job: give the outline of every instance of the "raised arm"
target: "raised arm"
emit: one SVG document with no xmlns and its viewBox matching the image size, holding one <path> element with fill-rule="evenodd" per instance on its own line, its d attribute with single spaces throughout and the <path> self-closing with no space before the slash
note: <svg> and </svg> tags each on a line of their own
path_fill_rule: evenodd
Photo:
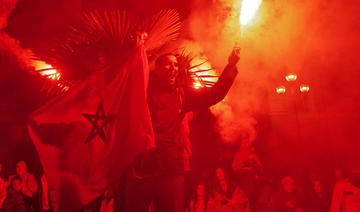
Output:
<svg viewBox="0 0 360 212">
<path fill-rule="evenodd" d="M 213 87 L 209 88 L 204 88 L 197 90 L 194 89 L 190 90 L 190 89 L 185 91 L 185 96 L 184 109 L 187 111 L 196 110 L 209 107 L 219 102 L 225 97 L 234 81 L 238 71 L 236 66 L 240 58 L 240 48 L 234 48 L 230 56 L 229 55 L 228 63 L 224 70 L 220 76 L 217 82 Z"/>
</svg>

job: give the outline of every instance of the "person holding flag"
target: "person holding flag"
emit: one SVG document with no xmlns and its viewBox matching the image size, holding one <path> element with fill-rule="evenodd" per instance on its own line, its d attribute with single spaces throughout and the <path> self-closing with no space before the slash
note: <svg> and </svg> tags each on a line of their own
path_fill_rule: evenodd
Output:
<svg viewBox="0 0 360 212">
<path fill-rule="evenodd" d="M 140 160 L 138 164 L 132 168 L 127 177 L 126 190 L 126 211 L 137 212 L 147 211 L 153 199 L 154 201 L 155 211 L 165 212 L 169 211 L 174 212 L 184 212 L 184 161 L 183 157 L 184 145 L 184 138 L 182 132 L 182 122 L 186 113 L 193 110 L 197 110 L 211 106 L 222 100 L 226 95 L 234 81 L 238 71 L 236 66 L 240 58 L 240 48 L 234 48 L 228 60 L 228 64 L 225 68 L 216 84 L 212 87 L 199 89 L 195 89 L 182 86 L 179 82 L 179 64 L 176 56 L 172 54 L 163 54 L 156 59 L 155 68 L 150 74 L 148 89 L 148 102 L 155 138 L 155 143 L 156 147 Z"/>
</svg>

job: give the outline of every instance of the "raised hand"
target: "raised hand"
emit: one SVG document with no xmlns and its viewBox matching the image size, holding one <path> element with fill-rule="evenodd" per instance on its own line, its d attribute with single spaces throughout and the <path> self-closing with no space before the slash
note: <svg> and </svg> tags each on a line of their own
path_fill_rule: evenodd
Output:
<svg viewBox="0 0 360 212">
<path fill-rule="evenodd" d="M 234 47 L 228 59 L 228 61 L 229 65 L 233 65 L 235 66 L 238 62 L 240 59 L 240 47 Z"/>
</svg>

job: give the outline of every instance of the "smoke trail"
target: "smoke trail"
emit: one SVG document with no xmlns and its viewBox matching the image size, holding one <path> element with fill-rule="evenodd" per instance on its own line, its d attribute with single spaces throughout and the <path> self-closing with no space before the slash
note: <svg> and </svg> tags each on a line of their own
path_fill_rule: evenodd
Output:
<svg viewBox="0 0 360 212">
<path fill-rule="evenodd" d="M 237 17 L 238 13 L 233 1 L 213 1 L 211 5 L 200 1 L 195 3 L 194 10 L 190 16 L 190 28 L 192 37 L 203 49 L 204 55 L 206 55 L 217 70 L 222 70 L 227 62 L 227 58 L 232 48 L 237 41 L 240 33 L 240 28 L 238 27 Z M 253 98 L 243 98 L 239 95 L 252 92 L 245 86 L 246 82 L 237 82 L 228 97 L 223 101 L 212 108 L 212 112 L 218 117 L 218 129 L 224 141 L 229 142 L 233 142 L 239 139 L 242 134 L 247 134 L 253 141 L 256 137 L 256 121 L 253 117 L 253 113 L 257 110 L 253 106 L 257 105 L 257 100 Z"/>
</svg>

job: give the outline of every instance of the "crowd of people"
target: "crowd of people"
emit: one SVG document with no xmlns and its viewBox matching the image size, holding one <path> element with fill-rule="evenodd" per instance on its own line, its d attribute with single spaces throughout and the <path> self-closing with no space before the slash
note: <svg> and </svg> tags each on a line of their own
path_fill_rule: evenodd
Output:
<svg viewBox="0 0 360 212">
<path fill-rule="evenodd" d="M 256 183 L 253 183 L 251 189 L 240 186 L 247 183 L 239 181 L 239 176 L 227 174 L 223 167 L 216 168 L 214 176 L 200 181 L 196 185 L 196 189 L 189 203 L 188 211 L 192 212 L 203 211 L 234 211 L 241 212 L 252 211 L 267 212 L 298 211 L 325 212 L 330 210 L 331 200 L 331 194 L 328 190 L 324 188 L 323 182 L 319 180 L 314 180 L 310 188 L 302 189 L 292 176 L 283 176 L 278 184 L 264 178 L 254 179 Z"/>
<path fill-rule="evenodd" d="M 334 173 L 334 183 L 332 187 L 326 186 L 324 182 L 318 179 L 314 179 L 308 187 L 299 186 L 303 183 L 297 182 L 293 176 L 284 176 L 276 181 L 254 175 L 253 183 L 248 184 L 244 180 L 250 178 L 244 178 L 232 170 L 228 170 L 223 166 L 217 166 L 211 175 L 195 176 L 196 182 L 185 182 L 185 187 L 192 185 L 185 199 L 184 211 L 191 212 L 248 212 L 252 211 L 261 212 L 285 212 L 289 211 L 300 212 L 327 212 L 325 211 L 338 212 L 343 211 L 350 212 L 354 212 L 359 209 L 360 201 L 360 195 L 359 172 L 355 171 L 347 177 L 338 169 Z M 13 175 L 9 175 L 4 171 L 3 167 L 0 163 L 0 211 L 3 212 L 39 212 L 52 211 L 49 189 L 44 175 L 35 177 L 34 175 L 28 172 L 27 164 L 23 160 L 16 163 L 16 171 Z M 96 201 L 96 207 L 90 205 L 82 211 L 89 211 L 108 212 L 119 211 L 114 204 L 114 194 L 115 190 L 110 190 L 105 192 L 103 196 Z M 150 212 L 155 210 L 154 201 L 149 208 Z M 243 187 L 247 184 L 248 187 Z"/>
<path fill-rule="evenodd" d="M 189 203 L 188 211 L 192 212 L 203 211 L 235 211 L 239 212 L 243 211 L 270 212 L 284 212 L 288 211 L 301 212 L 305 211 L 312 212 L 342 212 L 340 211 L 355 212 L 360 210 L 360 194 L 359 171 L 353 170 L 348 176 L 342 175 L 334 175 L 334 182 L 330 185 L 319 179 L 314 178 L 308 186 L 300 186 L 304 184 L 299 182 L 292 176 L 284 176 L 280 179 L 275 181 L 264 178 L 259 178 L 255 179 L 251 190 L 241 187 L 247 182 L 241 182 L 241 177 L 234 175 L 231 177 L 225 173 L 225 168 L 217 167 L 212 181 L 199 181 L 196 186 L 196 189 Z"/>
<path fill-rule="evenodd" d="M 15 173 L 9 176 L 3 169 L 2 163 L 0 166 L 0 212 L 7 212 L 14 211 L 19 212 L 24 211 L 28 212 L 43 211 L 50 211 L 49 196 L 47 184 L 46 180 L 44 176 L 42 176 L 37 180 L 34 175 L 28 172 L 28 167 L 25 161 L 20 161 L 16 163 L 16 169 Z"/>
</svg>

